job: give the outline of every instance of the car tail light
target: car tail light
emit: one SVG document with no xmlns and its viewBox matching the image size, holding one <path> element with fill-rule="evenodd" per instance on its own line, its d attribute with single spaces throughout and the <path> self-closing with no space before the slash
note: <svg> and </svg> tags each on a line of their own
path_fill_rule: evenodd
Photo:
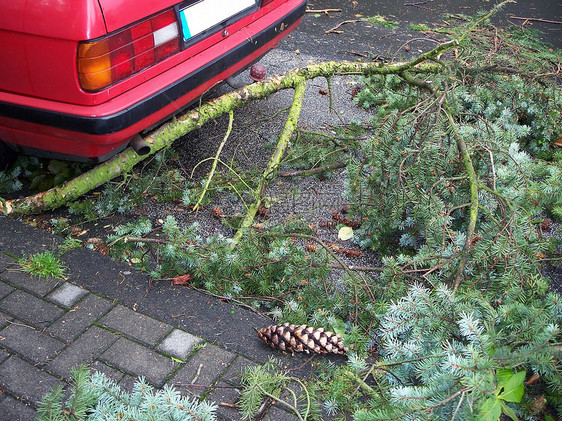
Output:
<svg viewBox="0 0 562 421">
<path fill-rule="evenodd" d="M 170 9 L 151 18 L 97 40 L 79 43 L 78 52 L 78 74 L 81 87 L 87 91 L 98 91 L 154 64 L 172 55 L 180 50 L 180 41 L 178 24 L 174 10 Z"/>
<path fill-rule="evenodd" d="M 261 7 L 263 7 L 270 3 L 274 1 L 275 0 L 262 0 Z"/>
</svg>

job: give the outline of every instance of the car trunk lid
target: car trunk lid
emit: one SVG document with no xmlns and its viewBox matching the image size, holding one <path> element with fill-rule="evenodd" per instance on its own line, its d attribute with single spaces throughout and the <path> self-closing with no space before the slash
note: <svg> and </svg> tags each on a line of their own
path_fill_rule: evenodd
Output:
<svg viewBox="0 0 562 421">
<path fill-rule="evenodd" d="M 98 0 L 105 20 L 107 32 L 110 33 L 147 17 L 151 15 L 173 6 L 179 1 L 175 0 L 138 0 L 132 2 L 109 0 Z"/>
</svg>

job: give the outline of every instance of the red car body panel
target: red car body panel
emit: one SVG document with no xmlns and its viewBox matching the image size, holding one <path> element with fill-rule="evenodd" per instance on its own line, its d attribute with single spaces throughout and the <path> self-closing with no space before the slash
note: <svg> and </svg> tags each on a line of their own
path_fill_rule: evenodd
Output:
<svg viewBox="0 0 562 421">
<path fill-rule="evenodd" d="M 149 0 L 135 0 L 133 8 L 130 0 L 98 0 L 103 10 L 104 15 L 108 32 L 112 32 L 121 28 L 133 22 L 138 21 L 150 15 L 173 6 L 179 2 L 172 0 L 157 1 Z M 128 10 L 127 14 L 123 14 L 123 10 Z"/>
<path fill-rule="evenodd" d="M 96 1 L 63 0 L 40 2 L 25 2 L 21 0 L 0 0 L 12 14 L 4 13 L 0 20 L 0 61 L 9 65 L 0 67 L 0 139 L 19 150 L 38 155 L 84 161 L 103 161 L 125 147 L 135 135 L 174 114 L 198 98 L 211 87 L 249 66 L 273 47 L 298 24 L 304 12 L 306 0 L 276 0 L 248 15 L 223 27 L 192 45 L 187 44 L 180 52 L 98 92 L 87 92 L 80 87 L 77 71 L 77 57 L 78 41 L 98 38 L 176 4 L 172 1 L 137 0 L 133 3 L 126 0 L 100 0 L 101 10 Z M 53 19 L 65 25 L 52 25 Z"/>
</svg>

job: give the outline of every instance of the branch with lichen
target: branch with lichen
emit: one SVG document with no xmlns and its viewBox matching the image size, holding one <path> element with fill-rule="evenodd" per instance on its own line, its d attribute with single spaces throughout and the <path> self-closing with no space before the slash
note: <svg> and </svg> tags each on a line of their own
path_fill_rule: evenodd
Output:
<svg viewBox="0 0 562 421">
<path fill-rule="evenodd" d="M 298 83 L 319 77 L 330 77 L 338 75 L 397 74 L 406 70 L 425 72 L 436 72 L 440 65 L 423 62 L 435 56 L 454 45 L 447 43 L 409 62 L 388 64 L 349 62 L 325 62 L 294 69 L 261 82 L 246 86 L 219 97 L 181 115 L 147 135 L 144 139 L 150 147 L 150 153 L 140 156 L 132 148 L 128 148 L 111 159 L 97 166 L 85 173 L 63 184 L 46 191 L 23 198 L 8 200 L 0 198 L 0 212 L 5 215 L 16 215 L 35 214 L 60 207 L 75 200 L 81 196 L 111 180 L 132 170 L 135 165 L 155 153 L 173 144 L 174 141 L 192 131 L 200 128 L 209 121 L 217 118 L 251 101 L 267 98 L 274 93 L 286 89 L 295 89 Z"/>
</svg>

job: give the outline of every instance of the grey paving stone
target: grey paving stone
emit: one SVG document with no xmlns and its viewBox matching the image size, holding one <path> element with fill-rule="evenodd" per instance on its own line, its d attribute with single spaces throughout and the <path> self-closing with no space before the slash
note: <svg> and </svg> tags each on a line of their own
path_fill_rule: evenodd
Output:
<svg viewBox="0 0 562 421">
<path fill-rule="evenodd" d="M 0 387 L 21 399 L 25 399 L 36 405 L 47 392 L 52 388 L 58 386 L 64 386 L 64 383 L 53 376 L 35 367 L 16 356 L 12 356 L 0 365 Z"/>
<path fill-rule="evenodd" d="M 209 395 L 205 397 L 205 400 L 209 402 L 213 402 L 218 405 L 217 414 L 220 418 L 231 421 L 238 421 L 243 419 L 242 416 L 235 406 L 237 404 L 239 397 L 239 391 L 226 383 L 219 382 L 216 387 Z"/>
<path fill-rule="evenodd" d="M 173 327 L 143 314 L 134 311 L 121 305 L 119 305 L 112 310 L 100 320 L 100 323 L 116 331 L 120 332 L 137 340 L 151 345 L 155 344 L 163 338 Z"/>
<path fill-rule="evenodd" d="M 13 317 L 10 316 L 0 311 L 0 328 L 4 327 L 6 325 L 11 321 L 13 320 Z"/>
<path fill-rule="evenodd" d="M 2 252 L 0 252 L 0 267 L 3 266 L 5 267 L 10 265 L 16 262 L 16 258 L 15 260 L 14 258 L 9 256 Z"/>
<path fill-rule="evenodd" d="M 47 326 L 59 317 L 64 311 L 53 304 L 44 301 L 26 292 L 20 290 L 16 290 L 11 294 L 0 301 L 0 310 L 8 313 L 36 327 L 42 328 Z"/>
<path fill-rule="evenodd" d="M 241 356 L 238 356 L 225 373 L 222 375 L 221 380 L 235 386 L 241 386 L 241 375 L 246 368 L 259 365 Z"/>
<path fill-rule="evenodd" d="M 1 363 L 8 358 L 11 354 L 3 350 L 0 350 L 0 363 Z"/>
<path fill-rule="evenodd" d="M 171 384 L 177 385 L 196 384 L 202 386 L 210 386 L 218 379 L 219 375 L 227 369 L 229 365 L 237 355 L 211 344 L 207 344 L 204 348 L 200 349 L 171 379 Z M 202 396 L 207 390 L 202 387 L 194 387 L 184 386 L 190 393 L 196 396 Z"/>
<path fill-rule="evenodd" d="M 196 345 L 202 342 L 202 339 L 178 329 L 174 329 L 162 342 L 157 348 L 158 350 L 181 360 L 185 360 L 191 353 Z"/>
<path fill-rule="evenodd" d="M 0 280 L 3 273 L 14 266 L 17 261 L 17 260 L 9 256 L 8 256 L 0 251 Z M 1 292 L 1 287 L 0 290 L 0 296 L 2 295 Z"/>
<path fill-rule="evenodd" d="M 262 419 L 264 421 L 297 421 L 300 419 L 294 414 L 286 411 L 282 409 L 275 405 L 270 408 L 266 414 Z"/>
<path fill-rule="evenodd" d="M 127 374 L 128 375 L 124 375 L 122 379 L 119 383 L 119 385 L 122 389 L 123 390 L 129 393 L 131 393 L 136 382 L 137 382 L 138 378 Z"/>
<path fill-rule="evenodd" d="M 2 298 L 4 297 L 14 290 L 14 288 L 6 283 L 2 281 L 0 281 L 0 298 Z M 1 273 L 0 275 L 1 277 Z"/>
<path fill-rule="evenodd" d="M 90 366 L 92 372 L 96 371 L 102 373 L 107 377 L 112 380 L 118 383 L 122 380 L 125 375 L 120 371 L 103 363 L 99 361 L 94 361 Z"/>
<path fill-rule="evenodd" d="M 108 311 L 113 305 L 109 300 L 97 296 L 93 294 L 90 294 L 75 305 L 70 311 L 65 314 L 48 328 L 48 332 L 65 341 L 70 342 L 85 331 L 92 323 Z"/>
<path fill-rule="evenodd" d="M 0 332 L 0 336 L 3 337 L 2 345 L 12 351 L 37 364 L 42 364 L 47 362 L 63 349 L 67 346 L 62 342 L 54 338 L 31 327 L 18 323 L 14 323 L 9 325 Z"/>
<path fill-rule="evenodd" d="M 47 298 L 52 301 L 60 305 L 67 307 L 71 307 L 79 300 L 89 292 L 87 290 L 71 283 L 66 282 L 55 290 L 49 294 Z"/>
<path fill-rule="evenodd" d="M 46 250 L 56 250 L 57 246 L 63 243 L 63 238 L 56 236 L 33 227 L 12 218 L 0 216 L 0 250 L 10 253 L 13 255 L 32 254 L 42 252 Z"/>
<path fill-rule="evenodd" d="M 21 401 L 16 400 L 9 396 L 0 402 L 0 421 L 35 421 L 38 415 L 35 409 L 29 405 Z"/>
<path fill-rule="evenodd" d="M 32 275 L 21 270 L 10 270 L 10 269 L 1 274 L 2 278 L 3 279 L 23 289 L 42 296 L 46 295 L 58 285 L 65 282 L 59 279 L 40 277 Z"/>
<path fill-rule="evenodd" d="M 69 378 L 71 374 L 71 368 L 82 364 L 89 365 L 100 355 L 119 339 L 117 336 L 107 331 L 96 326 L 92 326 L 81 336 L 50 362 L 47 367 L 49 370 L 58 376 Z"/>
<path fill-rule="evenodd" d="M 162 387 L 166 379 L 178 365 L 169 358 L 165 357 L 146 347 L 124 338 L 121 338 L 99 357 L 99 359 L 119 369 L 137 376 L 144 376 L 149 382 L 157 387 Z"/>
</svg>

